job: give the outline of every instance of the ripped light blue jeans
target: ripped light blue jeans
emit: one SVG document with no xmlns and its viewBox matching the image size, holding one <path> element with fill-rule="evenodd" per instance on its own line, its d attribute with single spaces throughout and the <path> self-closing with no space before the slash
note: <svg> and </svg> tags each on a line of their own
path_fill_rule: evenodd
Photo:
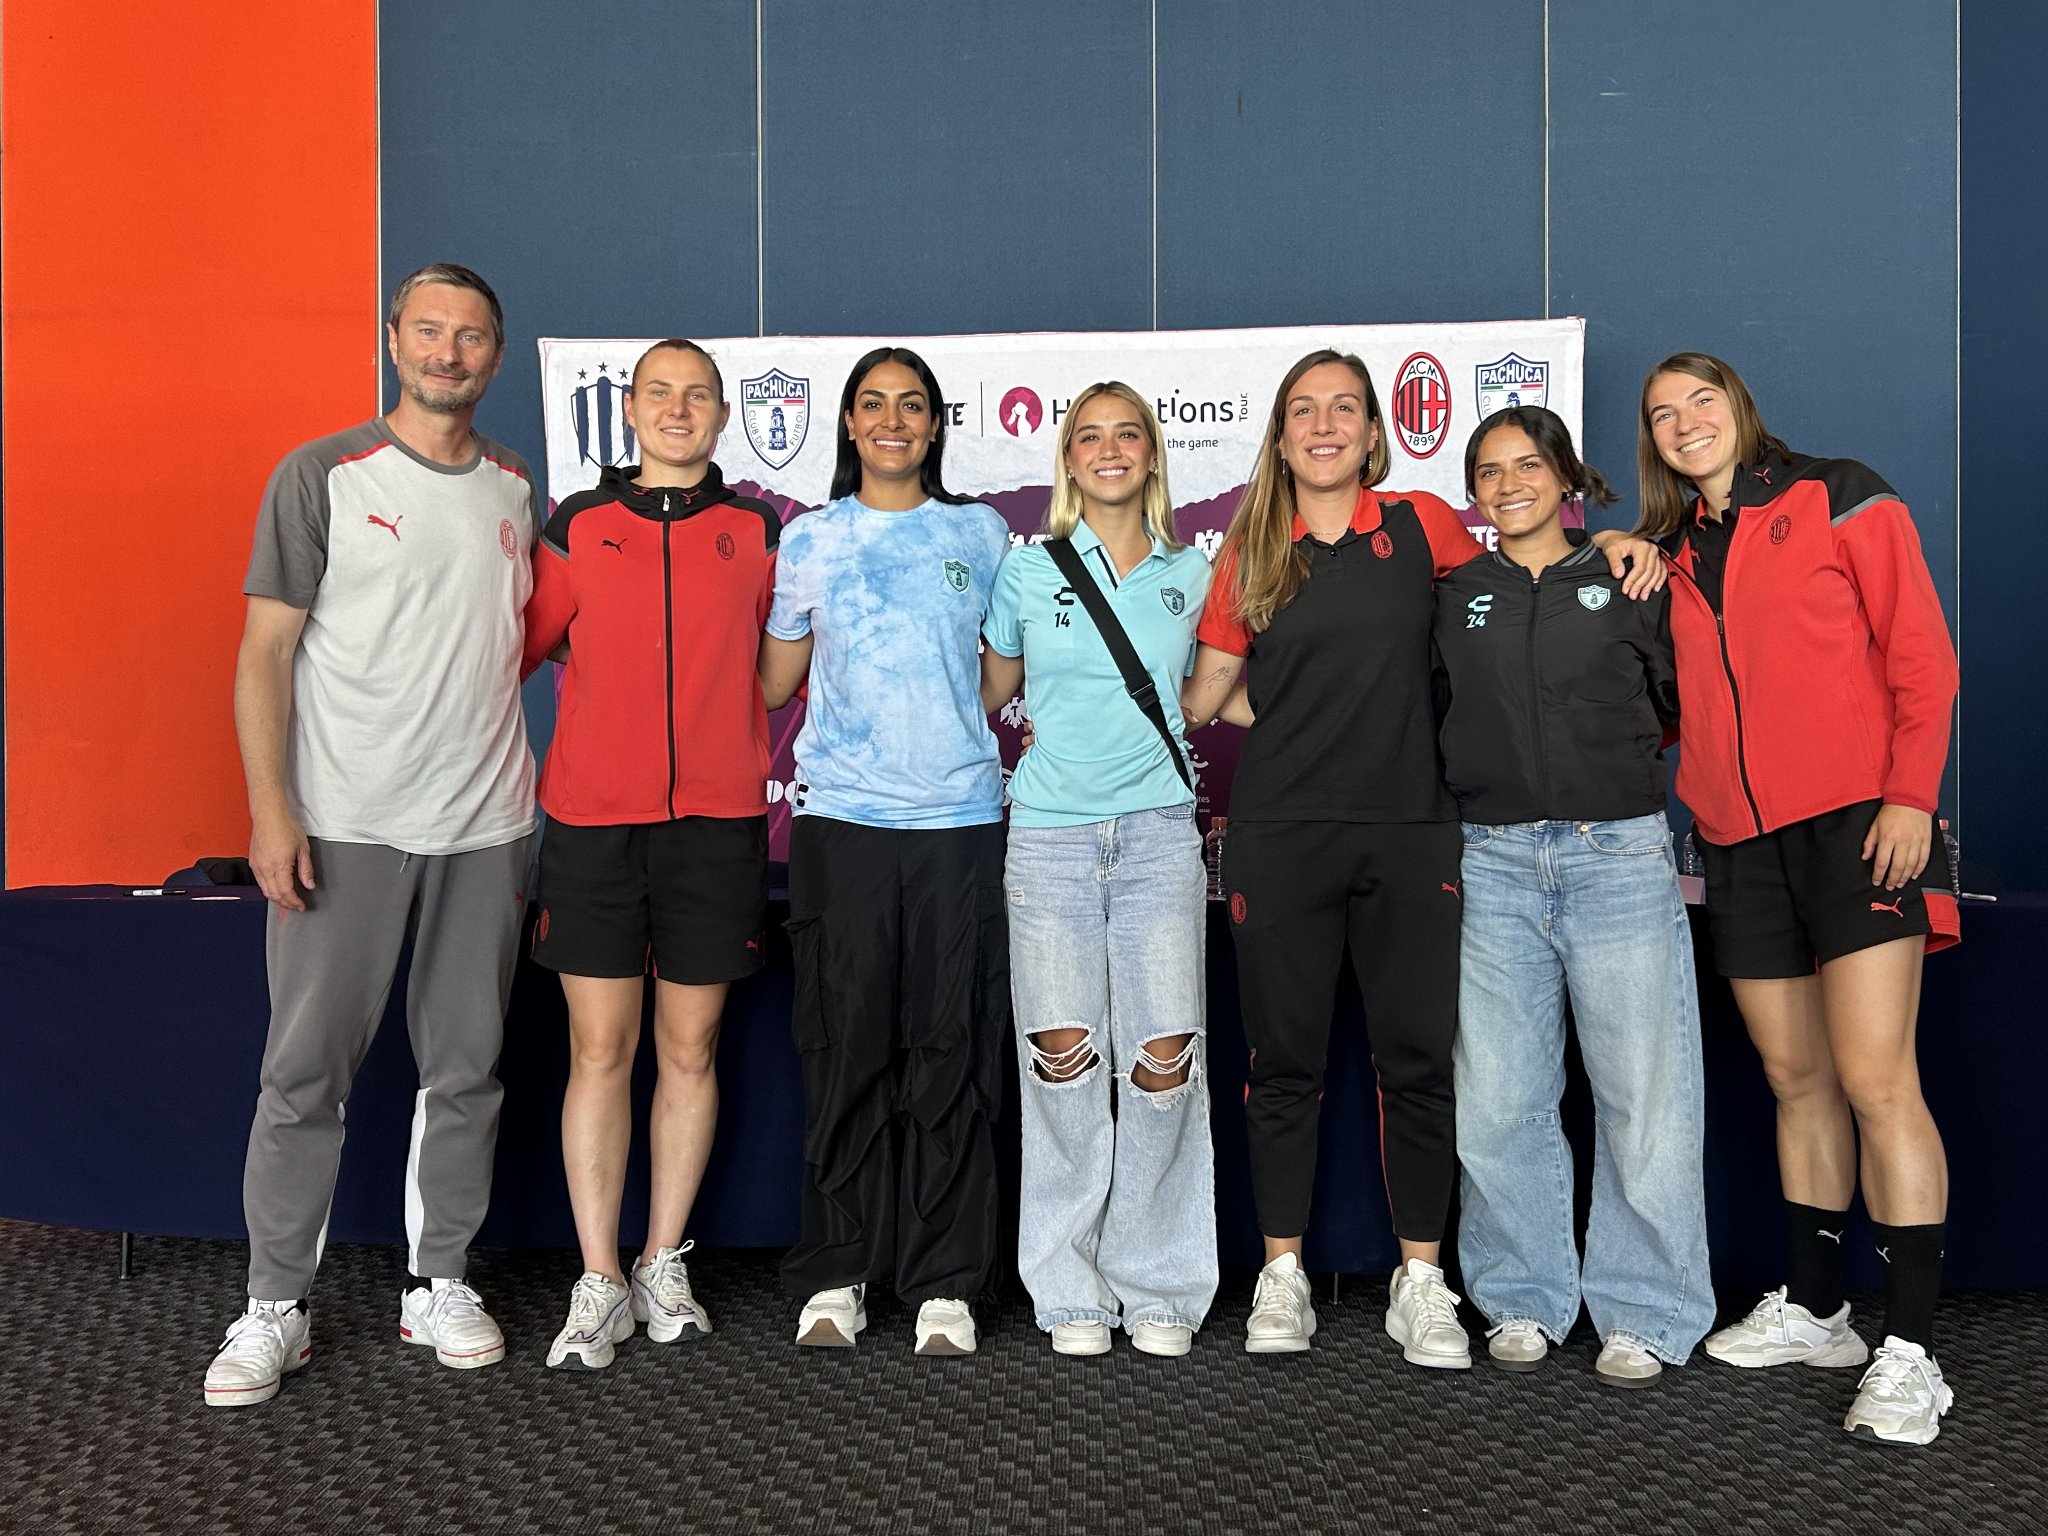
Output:
<svg viewBox="0 0 2048 1536">
<path fill-rule="evenodd" d="M 1205 870 L 1191 805 L 1179 805 L 1066 828 L 1010 828 L 1005 879 L 1021 1083 L 1022 1163 L 1019 1265 L 1041 1329 L 1088 1319 L 1126 1327 L 1149 1321 L 1200 1328 L 1217 1288 L 1218 1266 L 1205 1049 Z M 1058 1054 L 1034 1046 L 1033 1035 L 1062 1028 L 1088 1031 L 1082 1045 Z M 1138 1064 L 1164 1077 L 1185 1066 L 1184 1084 L 1150 1092 L 1130 1081 Z M 1154 1044 L 1179 1035 L 1190 1039 L 1179 1053 Z"/>
<path fill-rule="evenodd" d="M 1666 1363 L 1682 1364 L 1713 1322 L 1703 1191 L 1703 1070 L 1691 937 L 1662 814 L 1622 820 L 1464 826 L 1462 942 L 1459 1024 L 1454 1051 L 1458 1148 L 1463 1174 L 1459 1254 L 1467 1291 L 1492 1325 L 1525 1318 L 1561 1343 L 1584 1303 L 1601 1337 L 1626 1336 Z M 1583 1265 L 1573 1243 L 1573 1158 L 1560 1124 L 1567 993 L 1595 1105 L 1593 1190 Z"/>
</svg>

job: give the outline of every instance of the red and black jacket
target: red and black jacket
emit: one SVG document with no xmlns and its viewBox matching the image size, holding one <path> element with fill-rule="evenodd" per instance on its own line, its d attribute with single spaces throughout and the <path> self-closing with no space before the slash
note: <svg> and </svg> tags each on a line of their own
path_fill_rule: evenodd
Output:
<svg viewBox="0 0 2048 1536">
<path fill-rule="evenodd" d="M 1876 799 L 1933 813 L 1947 753 L 1958 674 L 1954 647 L 1908 510 L 1890 487 L 1860 462 L 1791 455 L 1737 468 L 1728 515 L 1734 519 L 1716 602 L 1699 581 L 1695 533 L 1705 516 L 1698 502 L 1668 544 L 1675 572 L 1671 611 L 1682 707 L 1677 790 L 1706 840 L 1735 843 L 1861 801 Z"/>
<path fill-rule="evenodd" d="M 529 673 L 566 638 L 569 646 L 554 735 L 542 768 L 538 798 L 550 817 L 578 826 L 647 823 L 691 815 L 732 818 L 764 815 L 769 756 L 764 702 L 756 671 L 760 638 L 772 597 L 781 521 L 766 503 L 732 493 L 713 464 L 702 482 L 689 489 L 636 487 L 633 467 L 607 468 L 597 488 L 565 499 L 549 519 L 534 559 L 534 588 L 526 610 L 525 669 Z"/>
</svg>

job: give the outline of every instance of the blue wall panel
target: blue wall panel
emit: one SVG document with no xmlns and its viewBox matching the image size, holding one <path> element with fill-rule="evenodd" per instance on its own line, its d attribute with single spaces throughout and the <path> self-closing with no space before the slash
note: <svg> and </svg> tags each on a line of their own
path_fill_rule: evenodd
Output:
<svg viewBox="0 0 2048 1536">
<path fill-rule="evenodd" d="M 1380 0 L 1299 0 L 1253 5 L 1236 0 L 1177 0 L 1159 6 L 1160 325 L 1174 328 L 1512 318 L 1542 315 L 1542 7 L 1532 4 L 1395 4 Z"/>
<path fill-rule="evenodd" d="M 1035 3 L 911 4 L 880 8 L 811 3 L 767 6 L 763 44 L 766 331 L 773 333 L 897 334 L 1146 327 L 1151 322 L 1150 11 L 1146 0 L 1039 0 Z"/>
</svg>

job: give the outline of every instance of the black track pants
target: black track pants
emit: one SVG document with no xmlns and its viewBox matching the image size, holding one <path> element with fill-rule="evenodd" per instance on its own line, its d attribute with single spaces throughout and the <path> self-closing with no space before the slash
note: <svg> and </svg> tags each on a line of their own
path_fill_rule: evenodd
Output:
<svg viewBox="0 0 2048 1536">
<path fill-rule="evenodd" d="M 799 815 L 791 835 L 789 930 L 796 964 L 794 1030 L 807 1094 L 802 1238 L 782 1262 L 784 1287 L 795 1297 L 860 1282 L 893 1287 L 908 1304 L 939 1297 L 970 1299 L 991 1287 L 999 1249 L 999 1205 L 992 1125 L 1002 1078 L 1012 1059 L 1006 918 L 1002 890 L 1004 834 L 1000 824 L 932 830 L 882 829 Z"/>
<path fill-rule="evenodd" d="M 1458 999 L 1462 841 L 1458 823 L 1234 822 L 1225 843 L 1225 870 L 1238 962 L 1243 1023 L 1253 1057 L 1247 1091 L 1246 1118 L 1254 1191 L 1262 1232 L 1271 1237 L 1298 1237 L 1307 1225 L 1317 1152 L 1318 1121 L 1336 989 L 1347 940 L 1360 985 L 1381 1099 L 1383 1161 L 1396 1234 L 1413 1242 L 1441 1240 L 1456 1172 L 1452 1053 Z"/>
</svg>

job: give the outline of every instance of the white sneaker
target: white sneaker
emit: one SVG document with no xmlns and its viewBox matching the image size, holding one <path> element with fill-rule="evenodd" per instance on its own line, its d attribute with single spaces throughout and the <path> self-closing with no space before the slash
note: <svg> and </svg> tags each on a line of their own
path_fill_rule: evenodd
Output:
<svg viewBox="0 0 2048 1536">
<path fill-rule="evenodd" d="M 1829 1318 L 1815 1318 L 1807 1308 L 1788 1302 L 1786 1288 L 1780 1287 L 1766 1294 L 1744 1319 L 1710 1335 L 1703 1346 L 1708 1355 L 1727 1364 L 1743 1368 L 1759 1368 L 1791 1363 L 1820 1367 L 1844 1367 L 1862 1365 L 1868 1357 L 1868 1347 L 1850 1326 L 1851 1308 L 1846 1302 Z"/>
<path fill-rule="evenodd" d="M 1547 1357 L 1549 1344 L 1539 1325 L 1529 1318 L 1510 1318 L 1488 1331 L 1488 1353 L 1494 1364 L 1504 1371 L 1520 1373 L 1535 1370 Z"/>
<path fill-rule="evenodd" d="M 1595 1363 L 1596 1378 L 1604 1384 L 1621 1388 L 1642 1388 L 1656 1385 L 1663 1371 L 1663 1363 L 1637 1342 L 1618 1333 L 1606 1339 Z"/>
<path fill-rule="evenodd" d="M 1403 1358 L 1411 1364 L 1440 1369 L 1468 1369 L 1471 1365 L 1469 1340 L 1455 1313 L 1460 1298 L 1447 1289 L 1440 1268 L 1412 1259 L 1390 1277 L 1389 1302 L 1385 1317 L 1386 1333 L 1403 1346 Z"/>
<path fill-rule="evenodd" d="M 309 1315 L 301 1301 L 267 1302 L 251 1298 L 244 1313 L 229 1326 L 223 1344 L 205 1374 L 204 1399 L 208 1406 L 231 1407 L 255 1405 L 277 1396 L 283 1375 L 305 1366 L 312 1353 Z"/>
<path fill-rule="evenodd" d="M 1296 1256 L 1288 1252 L 1268 1263 L 1260 1272 L 1256 1285 L 1252 1310 L 1247 1321 L 1246 1351 L 1252 1353 L 1281 1353 L 1307 1351 L 1318 1325 L 1311 1301 L 1310 1283 Z"/>
<path fill-rule="evenodd" d="M 429 1286 L 402 1292 L 399 1331 L 405 1341 L 434 1348 L 439 1362 L 454 1369 L 472 1369 L 502 1360 L 506 1346 L 500 1328 L 484 1309 L 478 1294 L 461 1280 L 433 1279 Z"/>
<path fill-rule="evenodd" d="M 687 1241 L 679 1247 L 660 1249 L 648 1263 L 634 1267 L 630 1274 L 631 1314 L 635 1321 L 645 1325 L 648 1339 L 657 1343 L 699 1340 L 714 1331 L 708 1311 L 693 1296 L 684 1257 L 695 1245 Z"/>
<path fill-rule="evenodd" d="M 1054 1353 L 1065 1356 L 1095 1356 L 1109 1353 L 1111 1349 L 1110 1328 L 1100 1319 L 1055 1323 L 1050 1330 L 1051 1343 Z"/>
<path fill-rule="evenodd" d="M 1926 1445 L 1939 1435 L 1941 1417 L 1953 1407 L 1954 1395 L 1935 1360 L 1919 1345 L 1887 1335 L 1861 1380 L 1856 1398 L 1844 1420 L 1844 1429 L 1857 1438 L 1897 1444 Z"/>
<path fill-rule="evenodd" d="M 1170 1358 L 1188 1355 L 1191 1349 L 1193 1329 L 1186 1325 L 1169 1323 L 1149 1319 L 1136 1321 L 1130 1329 L 1132 1348 L 1149 1355 Z"/>
<path fill-rule="evenodd" d="M 975 1353 L 977 1346 L 976 1328 L 970 1307 L 965 1301 L 954 1299 L 929 1299 L 921 1305 L 917 1316 L 915 1353 L 922 1356 L 963 1356 Z"/>
<path fill-rule="evenodd" d="M 601 1370 L 614 1362 L 617 1343 L 631 1337 L 635 1327 L 630 1290 L 598 1272 L 585 1272 L 573 1286 L 566 1323 L 551 1345 L 546 1362 L 551 1369 Z"/>
<path fill-rule="evenodd" d="M 864 1303 L 865 1284 L 852 1285 L 816 1292 L 802 1309 L 797 1323 L 796 1344 L 809 1346 L 852 1348 L 857 1336 L 867 1325 Z"/>
</svg>

